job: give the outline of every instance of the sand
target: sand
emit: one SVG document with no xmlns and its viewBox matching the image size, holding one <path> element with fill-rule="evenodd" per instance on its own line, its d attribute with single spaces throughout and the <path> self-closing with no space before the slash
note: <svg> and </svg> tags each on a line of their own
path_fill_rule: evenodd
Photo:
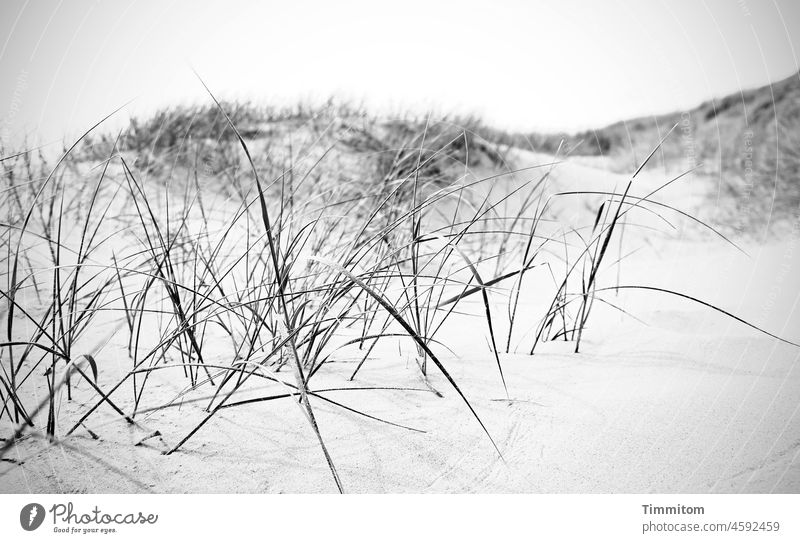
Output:
<svg viewBox="0 0 800 543">
<path fill-rule="evenodd" d="M 464 314 L 448 323 L 439 339 L 456 353 L 442 352 L 442 360 L 475 408 L 498 447 L 500 456 L 457 394 L 434 368 L 425 384 L 415 361 L 416 351 L 408 340 L 386 340 L 371 356 L 353 383 L 346 380 L 359 358 L 356 348 L 346 349 L 320 373 L 316 387 L 406 387 L 420 390 L 359 390 L 326 393 L 330 399 L 413 430 L 392 426 L 312 398 L 320 427 L 347 492 L 392 493 L 611 493 L 800 492 L 800 348 L 782 343 L 701 305 L 659 293 L 631 289 L 605 293 L 604 298 L 629 314 L 599 305 L 592 315 L 578 354 L 574 342 L 554 341 L 541 344 L 533 356 L 528 354 L 531 343 L 523 334 L 546 308 L 536 286 L 546 278 L 537 271 L 525 285 L 519 328 L 510 354 L 500 354 L 509 393 L 506 397 L 488 341 L 485 321 Z M 64 492 L 68 493 L 335 492 L 336 488 L 316 440 L 296 402 L 286 399 L 222 410 L 174 455 L 162 455 L 205 416 L 208 389 L 186 395 L 182 405 L 156 411 L 147 411 L 170 401 L 187 386 L 179 370 L 154 373 L 145 395 L 137 428 L 129 425 L 105 405 L 89 418 L 85 428 L 53 444 L 35 436 L 18 442 L 0 467 L 0 492 Z M 626 234 L 626 247 L 636 251 L 619 271 L 619 283 L 675 289 L 721 307 L 782 337 L 800 343 L 800 253 L 797 232 L 767 238 L 753 231 L 729 234 L 741 251 L 713 235 L 700 235 L 688 220 L 673 217 L 674 230 L 654 216 L 642 221 L 661 230 Z M 554 172 L 553 191 L 623 187 L 626 178 L 575 160 L 561 165 Z M 694 178 L 671 189 L 665 200 L 691 213 L 704 210 L 716 188 L 713 179 Z M 128 369 L 122 334 L 103 348 L 101 381 L 111 383 Z M 60 432 L 96 399 L 88 385 L 79 381 L 73 402 L 59 402 Z M 639 195 L 665 181 L 663 172 L 649 172 L 636 182 Z M 593 210 L 560 202 L 560 215 L 572 220 Z M 493 312 L 502 316 L 506 308 L 501 288 L 492 294 Z M 480 315 L 483 308 L 477 298 L 460 306 L 465 313 Z M 255 397 L 276 390 L 253 382 L 245 394 Z M 131 393 L 127 388 L 113 396 L 122 408 L 131 406 Z M 519 160 L 531 163 L 544 157 L 524 153 Z M 156 429 L 161 435 L 139 442 Z M 1 436 L 11 433 L 5 421 Z"/>
</svg>

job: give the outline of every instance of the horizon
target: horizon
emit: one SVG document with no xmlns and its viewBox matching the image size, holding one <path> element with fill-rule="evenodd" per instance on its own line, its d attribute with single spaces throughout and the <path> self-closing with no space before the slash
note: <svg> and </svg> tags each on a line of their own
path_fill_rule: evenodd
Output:
<svg viewBox="0 0 800 543">
<path fill-rule="evenodd" d="M 307 1 L 290 6 L 253 4 L 239 1 L 227 4 L 222 18 L 218 6 L 199 8 L 180 0 L 162 6 L 155 2 L 121 3 L 76 2 L 68 6 L 17 1 L 4 4 L 0 25 L 7 37 L 0 50 L 0 74 L 9 84 L 0 87 L 4 145 L 27 138 L 42 146 L 74 136 L 122 105 L 131 102 L 105 126 L 110 129 L 124 126 L 130 117 L 145 117 L 168 106 L 209 103 L 195 70 L 220 99 L 281 107 L 301 103 L 319 104 L 328 99 L 364 105 L 369 112 L 381 116 L 398 113 L 475 114 L 488 125 L 511 132 L 568 133 L 601 128 L 617 122 L 690 109 L 706 101 L 780 81 L 799 72 L 796 50 L 800 47 L 800 4 L 784 0 L 755 5 L 708 0 L 699 11 L 695 2 L 635 2 L 620 0 L 602 8 L 586 0 L 573 0 L 555 5 L 507 0 L 489 12 L 478 4 L 406 6 L 391 13 L 358 0 L 331 7 Z M 421 13 L 428 23 L 421 31 L 415 26 Z"/>
</svg>

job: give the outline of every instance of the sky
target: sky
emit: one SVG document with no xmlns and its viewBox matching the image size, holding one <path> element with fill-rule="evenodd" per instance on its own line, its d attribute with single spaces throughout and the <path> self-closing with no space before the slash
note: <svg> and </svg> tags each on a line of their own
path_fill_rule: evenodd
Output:
<svg viewBox="0 0 800 543">
<path fill-rule="evenodd" d="M 0 4 L 0 139 L 6 146 L 22 138 L 44 144 L 76 135 L 119 107 L 126 106 L 108 122 L 111 127 L 171 104 L 209 101 L 195 71 L 218 97 L 270 104 L 322 101 L 331 96 L 360 103 L 379 113 L 390 114 L 407 110 L 480 114 L 490 124 L 511 130 L 570 131 L 598 127 L 623 119 L 689 108 L 707 99 L 784 78 L 797 72 L 800 52 L 800 0 L 567 0 L 421 1 L 383 2 L 375 0 L 224 2 L 100 0 L 45 1 L 3 0 Z"/>
</svg>

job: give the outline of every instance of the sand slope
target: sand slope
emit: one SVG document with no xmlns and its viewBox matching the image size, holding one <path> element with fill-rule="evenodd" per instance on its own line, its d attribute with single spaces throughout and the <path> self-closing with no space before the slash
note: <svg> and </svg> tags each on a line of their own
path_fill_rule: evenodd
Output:
<svg viewBox="0 0 800 543">
<path fill-rule="evenodd" d="M 509 391 L 506 399 L 495 362 L 487 346 L 485 323 L 463 314 L 447 324 L 441 338 L 456 354 L 442 353 L 443 360 L 487 426 L 502 455 L 502 460 L 459 398 L 437 371 L 424 384 L 414 361 L 415 351 L 408 341 L 385 341 L 372 355 L 354 382 L 345 381 L 358 358 L 356 349 L 346 350 L 320 374 L 317 389 L 340 386 L 410 387 L 420 390 L 329 392 L 326 396 L 370 415 L 418 430 L 413 431 L 361 416 L 316 399 L 311 401 L 347 492 L 800 492 L 800 348 L 788 346 L 701 306 L 657 293 L 631 290 L 607 293 L 604 298 L 631 313 L 627 316 L 606 305 L 596 308 L 578 355 L 572 342 L 545 342 L 532 357 L 528 331 L 544 308 L 537 287 L 545 276 L 532 274 L 523 297 L 522 320 L 512 345 L 518 352 L 501 356 Z M 83 430 L 55 445 L 31 437 L 14 446 L 11 462 L 0 463 L 1 492 L 332 492 L 336 490 L 318 445 L 297 405 L 287 399 L 223 410 L 175 455 L 161 455 L 203 417 L 208 390 L 186 395 L 183 405 L 149 413 L 135 429 L 103 407 L 86 422 L 98 439 Z M 750 235 L 734 239 L 748 256 L 713 236 L 700 236 L 679 218 L 667 233 L 631 233 L 626 243 L 639 251 L 625 261 L 619 275 L 620 283 L 676 289 L 720 306 L 790 340 L 800 341 L 799 283 L 800 252 L 796 235 L 764 242 Z M 611 190 L 627 180 L 576 162 L 557 167 L 552 190 Z M 144 402 L 143 412 L 170 401 L 185 388 L 179 372 L 154 375 Z M 704 209 L 711 186 L 696 179 L 671 192 L 670 203 L 690 212 Z M 123 372 L 124 338 L 113 338 L 105 350 L 104 370 L 110 382 L 116 365 Z M 79 383 L 76 403 L 60 402 L 60 419 L 69 420 L 94 400 L 87 385 Z M 656 171 L 637 182 L 641 194 L 665 181 Z M 501 316 L 505 309 L 502 287 L 492 294 L 493 310 Z M 593 213 L 591 209 L 564 204 L 561 215 Z M 466 313 L 481 314 L 477 298 L 460 307 Z M 268 388 L 253 384 L 246 394 L 262 396 Z M 130 405 L 129 391 L 116 398 L 121 406 Z M 155 429 L 163 434 L 135 445 Z M 611 267 L 607 279 L 616 281 L 616 270 Z"/>
</svg>

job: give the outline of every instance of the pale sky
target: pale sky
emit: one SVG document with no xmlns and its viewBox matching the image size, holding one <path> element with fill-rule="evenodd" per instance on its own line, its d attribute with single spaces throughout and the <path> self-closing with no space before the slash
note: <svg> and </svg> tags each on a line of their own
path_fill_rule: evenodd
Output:
<svg viewBox="0 0 800 543">
<path fill-rule="evenodd" d="M 706 99 L 780 79 L 797 71 L 800 52 L 800 0 L 585 0 L 449 2 L 406 0 L 397 2 L 296 0 L 283 2 L 111 1 L 74 0 L 66 2 L 3 0 L 0 6 L 0 116 L 2 141 L 14 141 L 25 135 L 41 144 L 75 134 L 126 102 L 134 100 L 114 122 L 123 123 L 129 114 L 146 113 L 161 105 L 208 100 L 192 66 L 219 97 L 283 104 L 299 99 L 321 100 L 331 95 L 363 102 L 378 112 L 433 110 L 477 113 L 496 126 L 517 130 L 571 130 L 598 127 L 621 119 L 691 107 Z"/>
</svg>

